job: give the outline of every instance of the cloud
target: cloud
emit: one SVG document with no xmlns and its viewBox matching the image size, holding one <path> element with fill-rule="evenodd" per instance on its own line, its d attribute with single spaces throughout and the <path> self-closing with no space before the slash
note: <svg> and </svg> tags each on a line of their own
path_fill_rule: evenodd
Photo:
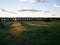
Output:
<svg viewBox="0 0 60 45">
<path fill-rule="evenodd" d="M 17 12 L 29 12 L 27 11 L 32 12 L 38 12 L 46 14 L 49 14 L 51 12 L 49 11 L 45 11 L 33 9 L 20 9 L 22 10 L 17 10 Z"/>
<path fill-rule="evenodd" d="M 24 2 L 29 0 L 18 0 L 22 2 Z"/>
<path fill-rule="evenodd" d="M 30 2 L 45 2 L 47 0 L 33 0 Z"/>
<path fill-rule="evenodd" d="M 40 2 L 40 0 L 32 0 L 29 2 Z"/>
<path fill-rule="evenodd" d="M 37 10 L 31 9 L 20 9 L 22 10 L 17 10 L 18 12 L 27 11 L 38 12 L 42 11 L 41 10 Z"/>
<path fill-rule="evenodd" d="M 60 8 L 60 4 L 53 4 L 54 7 Z"/>
<path fill-rule="evenodd" d="M 8 13 L 17 14 L 15 12 L 4 10 L 6 9 L 0 9 L 0 11 L 6 12 Z"/>
<path fill-rule="evenodd" d="M 20 0 L 18 1 L 24 2 L 28 1 L 29 2 L 46 2 L 48 0 Z"/>
<path fill-rule="evenodd" d="M 46 11 L 43 13 L 50 13 L 50 11 Z"/>
</svg>

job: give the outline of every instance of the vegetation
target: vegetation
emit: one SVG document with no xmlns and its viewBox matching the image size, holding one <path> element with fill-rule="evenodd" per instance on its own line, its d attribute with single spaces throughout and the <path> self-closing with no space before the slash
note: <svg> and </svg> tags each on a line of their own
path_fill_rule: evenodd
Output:
<svg viewBox="0 0 60 45">
<path fill-rule="evenodd" d="M 44 21 L 19 21 L 15 23 L 15 21 L 2 21 L 2 22 L 0 21 L 0 45 L 60 45 L 60 21 L 51 21 L 51 22 L 44 22 Z M 11 33 L 12 32 L 12 30 L 16 32 Z M 1 24 L 1 23 L 3 23 Z M 17 24 L 15 25 L 15 24 Z M 12 26 L 13 25 L 13 26 Z M 20 31 L 19 31 L 20 30 Z M 17 32 L 17 33 L 16 33 Z"/>
</svg>

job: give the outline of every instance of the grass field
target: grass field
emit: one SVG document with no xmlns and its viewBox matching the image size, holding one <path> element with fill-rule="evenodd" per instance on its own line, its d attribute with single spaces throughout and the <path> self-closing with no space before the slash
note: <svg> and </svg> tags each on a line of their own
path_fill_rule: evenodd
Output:
<svg viewBox="0 0 60 45">
<path fill-rule="evenodd" d="M 0 45 L 60 45 L 60 21 L 53 21 L 49 22 L 39 21 L 18 21 L 20 22 L 16 21 L 4 21 L 1 23 L 5 23 L 2 25 L 0 25 Z"/>
</svg>

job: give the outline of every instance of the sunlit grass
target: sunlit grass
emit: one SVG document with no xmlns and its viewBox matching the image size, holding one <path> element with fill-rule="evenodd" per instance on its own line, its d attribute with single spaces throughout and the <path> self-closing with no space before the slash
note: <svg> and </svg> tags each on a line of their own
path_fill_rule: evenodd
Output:
<svg viewBox="0 0 60 45">
<path fill-rule="evenodd" d="M 20 33 L 25 30 L 26 30 L 24 26 L 20 23 L 17 21 L 16 21 L 12 23 L 11 27 L 12 27 L 10 31 L 10 33 L 14 34 L 15 35 L 19 35 L 19 33 Z"/>
<path fill-rule="evenodd" d="M 23 22 L 25 23 L 32 26 L 49 26 L 57 24 L 60 24 L 60 23 L 57 23 L 60 21 L 53 21 L 49 22 L 39 21 L 25 21 L 27 22 Z"/>
</svg>

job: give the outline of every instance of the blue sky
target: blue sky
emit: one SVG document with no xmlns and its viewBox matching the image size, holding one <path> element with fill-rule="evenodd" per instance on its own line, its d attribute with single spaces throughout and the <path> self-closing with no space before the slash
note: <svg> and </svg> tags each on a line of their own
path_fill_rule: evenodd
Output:
<svg viewBox="0 0 60 45">
<path fill-rule="evenodd" d="M 55 15 L 55 13 L 59 15 L 60 15 L 60 0 L 44 0 L 44 2 L 40 1 L 40 2 L 35 1 L 37 2 L 31 2 L 28 0 L 24 1 L 18 0 L 0 0 L 0 8 L 6 9 L 13 10 L 26 9 L 35 9 L 45 11 L 49 11 L 50 13 L 54 13 Z"/>
</svg>

